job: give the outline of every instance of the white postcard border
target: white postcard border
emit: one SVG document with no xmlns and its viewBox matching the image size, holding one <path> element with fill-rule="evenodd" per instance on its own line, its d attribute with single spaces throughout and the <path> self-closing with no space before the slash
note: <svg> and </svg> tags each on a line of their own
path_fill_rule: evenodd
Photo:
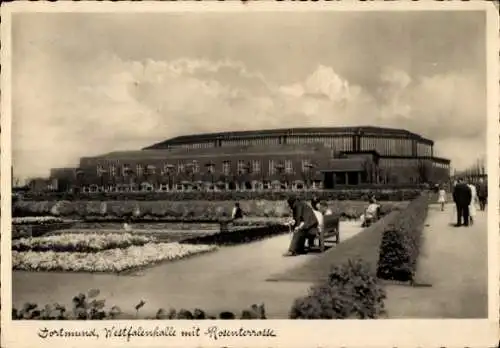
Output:
<svg viewBox="0 0 500 348">
<path fill-rule="evenodd" d="M 207 346 L 298 347 L 308 346 L 381 347 L 393 346 L 402 347 L 466 347 L 489 347 L 498 338 L 499 328 L 499 215 L 499 94 L 499 66 L 498 62 L 499 40 L 498 34 L 499 22 L 498 14 L 493 4 L 485 2 L 365 2 L 361 3 L 329 2 L 300 3 L 292 2 L 231 3 L 227 2 L 146 2 L 138 3 L 66 2 L 50 3 L 17 2 L 2 6 L 2 65 L 1 142 L 1 203 L 2 251 L 1 255 L 2 345 L 9 347 L 51 347 L 55 345 L 65 345 L 73 347 L 102 346 L 117 346 L 128 342 L 123 339 L 65 339 L 43 340 L 37 337 L 38 330 L 44 327 L 55 329 L 87 329 L 95 328 L 103 334 L 103 327 L 117 326 L 153 329 L 157 326 L 170 326 L 187 329 L 197 325 L 203 331 L 216 324 L 219 328 L 236 329 L 243 327 L 250 329 L 272 329 L 278 337 L 239 338 L 231 337 L 215 340 L 206 336 L 199 339 L 178 337 L 162 338 L 145 338 L 133 337 L 129 343 L 134 346 Z M 387 320 L 359 321 L 355 320 L 321 321 L 289 321 L 285 320 L 241 321 L 133 321 L 76 322 L 28 321 L 12 322 L 11 317 L 11 259 L 10 255 L 11 217 L 11 177 L 10 173 L 11 163 L 11 81 L 10 52 L 11 46 L 10 27 L 12 14 L 18 12 L 134 12 L 183 11 L 349 11 L 371 11 L 375 10 L 394 11 L 423 10 L 440 11 L 444 10 L 474 10 L 487 11 L 488 89 L 488 126 L 487 137 L 489 185 L 488 230 L 489 318 L 481 320 Z"/>
</svg>

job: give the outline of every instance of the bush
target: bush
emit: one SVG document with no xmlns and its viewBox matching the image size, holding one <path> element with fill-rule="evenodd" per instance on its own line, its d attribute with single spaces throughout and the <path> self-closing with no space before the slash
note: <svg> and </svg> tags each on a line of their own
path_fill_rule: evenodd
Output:
<svg viewBox="0 0 500 348">
<path fill-rule="evenodd" d="M 76 194 L 68 193 L 46 193 L 42 194 L 28 193 L 24 195 L 24 200 L 31 201 L 54 201 L 63 200 L 74 201 L 78 200 L 93 201 L 132 200 L 139 201 L 198 201 L 202 200 L 215 201 L 235 201 L 256 200 L 260 199 L 274 201 L 282 201 L 287 199 L 292 194 L 302 199 L 311 200 L 314 195 L 322 200 L 358 200 L 367 201 L 369 197 L 373 196 L 379 201 L 405 201 L 413 199 L 420 194 L 421 189 L 417 187 L 410 187 L 373 186 L 364 188 L 360 187 L 352 188 L 329 190 L 299 191 L 231 191 L 209 192 L 197 191 L 175 192 L 124 192 L 118 193 L 114 192 L 102 193 L 80 193 Z"/>
<path fill-rule="evenodd" d="M 73 226 L 73 222 L 60 222 L 62 223 L 42 224 L 16 225 L 12 225 L 12 239 L 24 238 L 33 237 L 38 237 L 43 235 L 47 233 L 63 229 L 68 229 Z"/>
<path fill-rule="evenodd" d="M 15 308 L 12 309 L 12 320 L 102 320 L 131 319 L 130 316 L 123 312 L 118 306 L 114 306 L 109 309 L 105 309 L 105 300 L 98 300 L 97 298 L 101 292 L 97 289 L 90 289 L 87 294 L 80 293 L 72 299 L 72 307 L 70 311 L 63 305 L 57 303 L 45 305 L 42 309 L 35 303 L 28 302 L 19 310 Z M 191 311 L 184 309 L 176 310 L 171 308 L 168 312 L 164 309 L 160 308 L 154 317 L 145 317 L 145 319 L 162 320 L 186 319 L 191 320 L 216 319 L 216 316 L 210 315 L 198 308 Z M 247 309 L 243 310 L 239 318 L 234 313 L 226 311 L 221 312 L 218 316 L 221 319 L 267 319 L 264 304 L 258 305 L 254 304 Z M 147 303 L 142 300 L 134 307 L 135 313 L 135 319 L 139 319 L 140 309 Z"/>
<path fill-rule="evenodd" d="M 403 281 L 413 281 L 416 270 L 418 255 L 419 257 L 421 237 L 428 210 L 428 200 L 426 195 L 422 195 L 410 203 L 407 208 L 400 213 L 400 218 L 387 226 L 384 232 L 381 245 L 378 266 L 377 275 L 380 279 Z"/>
<path fill-rule="evenodd" d="M 366 263 L 361 260 L 352 261 L 350 260 L 345 264 L 334 268 L 330 273 L 327 281 L 314 286 L 310 290 L 308 295 L 302 298 L 295 300 L 289 315 L 289 319 L 375 319 L 381 316 L 384 312 L 384 300 L 386 296 L 384 288 L 379 284 L 377 279 Z"/>
</svg>

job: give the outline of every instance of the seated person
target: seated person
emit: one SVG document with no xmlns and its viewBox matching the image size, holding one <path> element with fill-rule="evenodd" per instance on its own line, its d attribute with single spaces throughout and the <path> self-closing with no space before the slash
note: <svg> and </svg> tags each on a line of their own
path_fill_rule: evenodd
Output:
<svg viewBox="0 0 500 348">
<path fill-rule="evenodd" d="M 232 213 L 231 217 L 233 220 L 238 219 L 242 219 L 243 217 L 243 213 L 241 207 L 240 209 L 240 204 L 237 202 L 236 202 L 232 211 Z"/>
<path fill-rule="evenodd" d="M 305 253 L 305 242 L 309 235 L 313 235 L 318 225 L 318 221 L 311 206 L 305 202 L 299 200 L 295 197 L 290 197 L 287 201 L 293 215 L 293 220 L 295 223 L 293 227 L 293 233 L 292 240 L 290 244 L 288 252 L 283 256 L 294 256 Z"/>
<path fill-rule="evenodd" d="M 316 228 L 311 230 L 309 235 L 307 239 L 307 245 L 310 250 L 314 246 L 314 242 L 316 238 L 317 238 L 324 227 L 324 223 L 323 214 L 319 200 L 315 199 L 314 198 L 311 202 L 311 206 L 314 214 L 318 222 L 318 224 Z"/>
<path fill-rule="evenodd" d="M 364 227 L 368 226 L 373 222 L 377 220 L 379 215 L 380 205 L 376 202 L 375 198 L 370 198 L 370 203 L 366 209 L 364 214 L 361 217 L 362 226 Z"/>
<path fill-rule="evenodd" d="M 333 211 L 329 208 L 327 202 L 325 201 L 321 201 L 319 205 L 320 206 L 320 210 L 323 214 L 324 216 L 333 215 Z"/>
</svg>

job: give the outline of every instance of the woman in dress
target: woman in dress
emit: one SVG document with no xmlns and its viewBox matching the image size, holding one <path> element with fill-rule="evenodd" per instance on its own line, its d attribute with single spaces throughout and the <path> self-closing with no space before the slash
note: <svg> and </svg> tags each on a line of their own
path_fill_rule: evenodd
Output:
<svg viewBox="0 0 500 348">
<path fill-rule="evenodd" d="M 446 202 L 446 192 L 443 185 L 441 185 L 438 192 L 438 202 L 441 206 L 441 211 L 444 211 L 444 207 Z"/>
<path fill-rule="evenodd" d="M 478 199 L 477 194 L 476 186 L 473 184 L 468 184 L 468 186 L 471 192 L 471 201 L 469 207 L 469 219 L 471 226 L 474 222 L 474 219 L 476 215 L 476 204 Z"/>
<path fill-rule="evenodd" d="M 321 232 L 324 227 L 324 223 L 323 214 L 320 208 L 320 201 L 318 198 L 314 197 L 311 201 L 311 206 L 313 210 L 313 212 L 318 222 L 318 224 L 317 228 L 314 232 L 314 234 L 310 234 L 307 239 L 307 244 L 309 249 L 313 248 L 314 246 L 314 242 L 316 239 L 317 235 Z"/>
</svg>

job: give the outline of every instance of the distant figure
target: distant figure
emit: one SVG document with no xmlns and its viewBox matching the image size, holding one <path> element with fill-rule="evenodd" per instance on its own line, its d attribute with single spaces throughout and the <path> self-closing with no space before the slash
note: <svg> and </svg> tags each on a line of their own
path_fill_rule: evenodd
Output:
<svg viewBox="0 0 500 348">
<path fill-rule="evenodd" d="M 132 232 L 132 227 L 130 223 L 130 221 L 128 218 L 123 225 L 124 230 L 127 232 Z"/>
<path fill-rule="evenodd" d="M 462 179 L 458 179 L 458 181 L 454 188 L 453 193 L 453 199 L 456 205 L 457 215 L 457 220 L 456 227 L 462 226 L 462 221 L 464 226 L 469 226 L 469 207 L 471 202 L 472 196 L 471 190 L 467 184 Z"/>
<path fill-rule="evenodd" d="M 370 198 L 368 207 L 366 208 L 365 212 L 361 217 L 361 221 L 362 227 L 366 227 L 368 226 L 378 218 L 378 215 L 380 207 L 375 198 L 373 197 L 371 198 Z"/>
<path fill-rule="evenodd" d="M 231 217 L 233 220 L 238 219 L 244 218 L 243 217 L 243 213 L 241 207 L 240 209 L 240 204 L 237 202 L 236 202 L 233 208 Z"/>
<path fill-rule="evenodd" d="M 479 181 L 477 188 L 477 195 L 479 203 L 480 209 L 482 211 L 484 211 L 487 203 L 488 191 L 488 187 L 486 182 L 481 178 Z"/>
<path fill-rule="evenodd" d="M 287 200 L 289 206 L 292 211 L 294 224 L 293 226 L 294 230 L 292 240 L 290 244 L 288 252 L 283 255 L 286 256 L 295 256 L 299 254 L 304 253 L 305 241 L 308 235 L 313 233 L 316 234 L 318 223 L 318 221 L 312 207 L 305 202 L 301 201 L 294 197 L 292 197 Z"/>
<path fill-rule="evenodd" d="M 471 201 L 469 207 L 469 219 L 471 226 L 474 222 L 474 219 L 476 215 L 476 211 L 477 193 L 476 186 L 473 184 L 468 184 L 468 186 L 471 192 Z"/>
<path fill-rule="evenodd" d="M 441 206 L 441 211 L 444 211 L 444 207 L 446 202 L 446 192 L 443 185 L 441 185 L 438 191 L 438 202 Z"/>
</svg>

